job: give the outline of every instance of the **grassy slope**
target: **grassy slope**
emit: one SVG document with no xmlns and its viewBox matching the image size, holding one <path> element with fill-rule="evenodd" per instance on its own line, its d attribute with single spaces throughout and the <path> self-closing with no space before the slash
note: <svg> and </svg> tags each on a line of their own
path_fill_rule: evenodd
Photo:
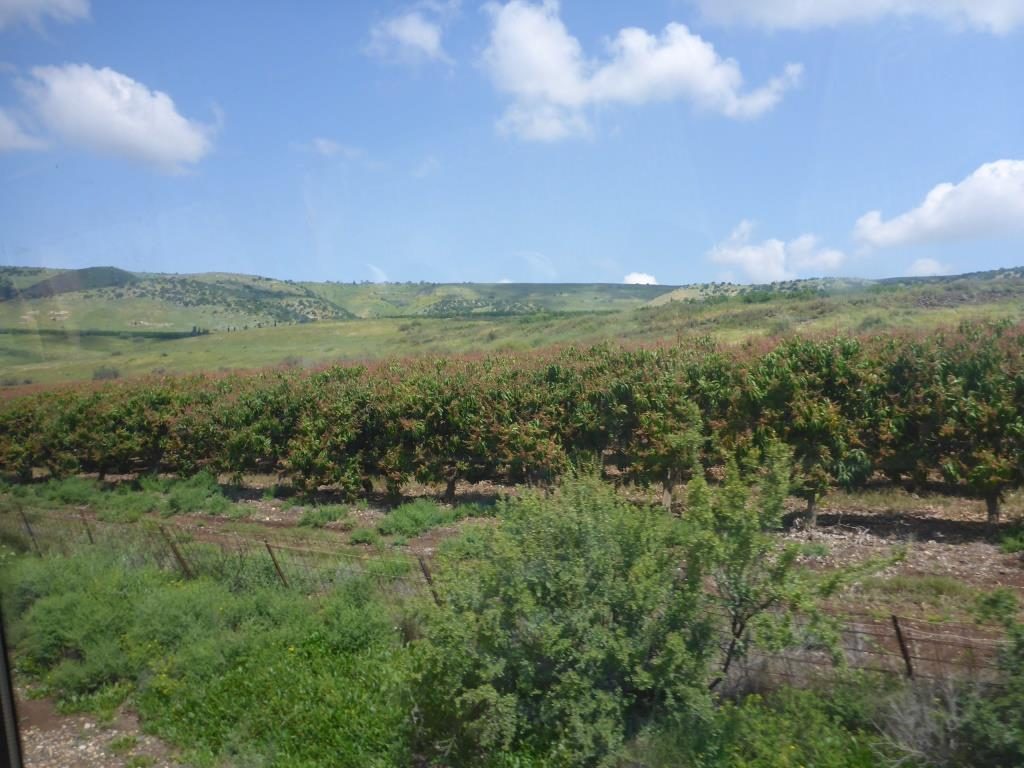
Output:
<svg viewBox="0 0 1024 768">
<path fill-rule="evenodd" d="M 613 311 L 637 307 L 673 290 L 670 286 L 651 286 L 596 284 L 369 284 L 312 283 L 307 285 L 318 294 L 362 318 L 422 315 L 509 314 L 528 314 L 539 311 L 562 312 Z"/>
<path fill-rule="evenodd" d="M 116 367 L 123 376 L 330 362 L 437 353 L 448 354 L 531 349 L 549 345 L 605 341 L 656 342 L 683 336 L 709 334 L 728 344 L 781 333 L 870 332 L 904 328 L 922 330 L 951 325 L 968 318 L 1024 320 L 1024 275 L 1011 272 L 935 280 L 866 284 L 822 282 L 826 296 L 802 290 L 813 283 L 800 283 L 796 294 L 782 286 L 750 303 L 735 286 L 691 287 L 683 300 L 661 302 L 657 287 L 525 285 L 388 285 L 298 284 L 254 278 L 240 279 L 260 291 L 280 293 L 276 301 L 311 302 L 310 293 L 333 306 L 342 302 L 355 314 L 395 312 L 407 315 L 437 310 L 439 300 L 458 298 L 468 301 L 510 302 L 551 309 L 518 315 L 496 315 L 470 310 L 458 317 L 415 316 L 333 320 L 258 328 L 238 305 L 183 307 L 139 296 L 117 300 L 103 297 L 103 290 L 66 294 L 34 302 L 36 320 L 20 327 L 130 330 L 110 336 L 0 333 L 0 366 L 6 386 L 26 382 L 46 384 L 88 379 L 100 365 Z M 212 328 L 203 313 L 218 313 L 211 316 L 229 326 L 249 329 L 192 338 L 156 339 L 142 334 L 157 331 L 187 331 L 194 324 Z M 22 301 L 0 302 L 0 328 L 19 327 L 16 313 L 26 314 Z M 233 281 L 237 276 L 205 275 L 195 279 L 218 287 Z M 151 325 L 130 324 L 142 318 Z"/>
</svg>

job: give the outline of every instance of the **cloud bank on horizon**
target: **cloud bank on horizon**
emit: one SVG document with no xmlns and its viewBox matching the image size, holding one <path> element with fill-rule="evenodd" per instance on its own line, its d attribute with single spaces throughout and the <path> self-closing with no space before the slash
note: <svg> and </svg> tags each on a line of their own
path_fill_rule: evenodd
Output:
<svg viewBox="0 0 1024 768">
<path fill-rule="evenodd" d="M 845 260 L 845 255 L 838 250 L 821 246 L 818 236 L 808 233 L 786 242 L 773 238 L 757 243 L 750 242 L 754 227 L 753 221 L 743 220 L 724 241 L 714 246 L 708 253 L 708 258 L 714 263 L 741 268 L 746 277 L 756 282 L 763 283 L 791 280 L 810 272 L 816 275 L 833 274 Z"/>
<path fill-rule="evenodd" d="M 624 284 L 640 285 L 658 285 L 657 279 L 651 274 L 640 272 L 631 272 L 624 276 L 623 281 Z"/>
</svg>

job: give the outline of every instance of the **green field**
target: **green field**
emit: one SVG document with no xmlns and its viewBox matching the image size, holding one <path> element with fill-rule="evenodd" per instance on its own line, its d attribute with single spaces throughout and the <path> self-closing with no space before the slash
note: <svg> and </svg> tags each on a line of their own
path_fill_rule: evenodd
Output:
<svg viewBox="0 0 1024 768">
<path fill-rule="evenodd" d="M 101 369 L 122 377 L 319 364 L 406 356 L 528 350 L 554 345 L 601 342 L 654 343 L 707 334 L 727 343 L 791 334 L 891 332 L 900 329 L 923 330 L 952 325 L 966 319 L 1024 319 L 1024 269 L 1004 270 L 960 276 L 879 281 L 828 279 L 797 281 L 750 287 L 722 283 L 681 287 L 584 284 L 388 284 L 298 283 L 244 275 L 135 275 L 111 269 L 92 270 L 79 289 L 33 297 L 33 286 L 62 274 L 73 288 L 75 273 L 0 267 L 0 281 L 9 297 L 0 302 L 0 379 L 5 387 L 89 380 Z"/>
</svg>

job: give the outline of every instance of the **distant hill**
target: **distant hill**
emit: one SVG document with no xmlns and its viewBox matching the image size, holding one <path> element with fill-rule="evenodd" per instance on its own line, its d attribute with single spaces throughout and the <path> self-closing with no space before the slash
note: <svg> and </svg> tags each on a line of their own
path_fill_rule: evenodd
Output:
<svg viewBox="0 0 1024 768">
<path fill-rule="evenodd" d="M 91 267 L 82 269 L 64 271 L 22 289 L 18 293 L 22 299 L 43 298 L 65 293 L 84 291 L 97 288 L 119 287 L 138 282 L 139 278 L 133 273 L 113 267 Z"/>
<path fill-rule="evenodd" d="M 184 275 L 95 271 L 0 267 L 0 357 L 0 399 L 22 388 L 117 375 L 124 377 L 281 366 L 307 366 L 398 357 L 532 351 L 553 346 L 606 342 L 634 344 L 672 343 L 686 337 L 709 338 L 727 345 L 791 335 L 910 332 L 927 333 L 968 321 L 1024 323 L 1024 269 L 1008 269 L 954 276 L 876 280 L 830 278 L 747 285 L 720 282 L 682 286 L 644 286 L 613 284 L 551 284 L 307 283 L 225 273 Z"/>
<path fill-rule="evenodd" d="M 751 285 L 718 282 L 680 286 L 607 284 L 479 284 L 298 282 L 250 275 L 223 273 L 183 274 L 135 273 L 111 267 L 64 270 L 0 266 L 0 330 L 79 332 L 83 331 L 186 334 L 193 330 L 236 331 L 331 320 L 410 318 L 454 319 L 596 315 L 635 310 L 667 310 L 667 317 L 677 317 L 680 306 L 691 306 L 700 311 L 700 322 L 721 324 L 726 318 L 715 307 L 729 301 L 726 314 L 744 313 L 743 306 L 773 303 L 778 299 L 799 300 L 867 296 L 883 293 L 898 295 L 897 305 L 913 301 L 915 306 L 956 306 L 1006 300 L 1023 296 L 1024 269 L 1008 269 L 953 276 L 881 279 L 821 278 Z M 645 316 L 653 321 L 660 316 L 657 312 Z"/>
<path fill-rule="evenodd" d="M 25 329 L 184 332 L 195 326 L 213 331 L 234 330 L 329 320 L 418 317 L 446 318 L 532 315 L 540 313 L 612 312 L 639 307 L 674 288 L 670 286 L 599 284 L 477 284 L 295 282 L 242 274 L 210 273 L 187 275 L 130 272 L 105 266 L 76 270 L 0 267 L 0 327 Z"/>
</svg>

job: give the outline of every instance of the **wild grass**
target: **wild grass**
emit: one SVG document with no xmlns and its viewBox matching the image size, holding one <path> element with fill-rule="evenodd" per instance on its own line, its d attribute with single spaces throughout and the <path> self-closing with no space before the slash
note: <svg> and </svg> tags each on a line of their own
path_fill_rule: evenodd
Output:
<svg viewBox="0 0 1024 768">
<path fill-rule="evenodd" d="M 57 698 L 63 711 L 87 710 L 109 716 L 126 700 L 138 711 L 149 730 L 183 749 L 188 764 L 211 766 L 225 763 L 274 767 L 381 766 L 407 763 L 405 689 L 407 654 L 393 628 L 394 621 L 365 580 L 353 580 L 316 606 L 280 589 L 253 587 L 237 592 L 207 577 L 181 583 L 173 574 L 146 568 L 125 568 L 116 557 L 94 553 L 59 559 L 19 558 L 0 571 L 5 610 L 12 620 L 11 641 L 17 648 L 17 668 Z M 117 752 L 129 752 L 135 745 L 125 740 L 112 745 Z"/>
<path fill-rule="evenodd" d="M 926 604 L 941 604 L 950 600 L 974 600 L 980 596 L 978 589 L 953 577 L 941 575 L 898 574 L 886 577 L 869 577 L 862 582 L 862 588 L 867 592 L 892 598 Z"/>
<path fill-rule="evenodd" d="M 155 513 L 165 516 L 201 513 L 216 515 L 230 514 L 240 506 L 232 503 L 224 494 L 214 475 L 205 471 L 185 479 L 144 476 L 134 484 L 125 484 L 109 487 L 93 479 L 78 477 L 49 480 L 38 484 L 14 486 L 6 490 L 11 496 L 29 507 L 51 508 L 57 506 L 89 507 L 103 522 L 135 522 L 145 515 Z"/>
</svg>

